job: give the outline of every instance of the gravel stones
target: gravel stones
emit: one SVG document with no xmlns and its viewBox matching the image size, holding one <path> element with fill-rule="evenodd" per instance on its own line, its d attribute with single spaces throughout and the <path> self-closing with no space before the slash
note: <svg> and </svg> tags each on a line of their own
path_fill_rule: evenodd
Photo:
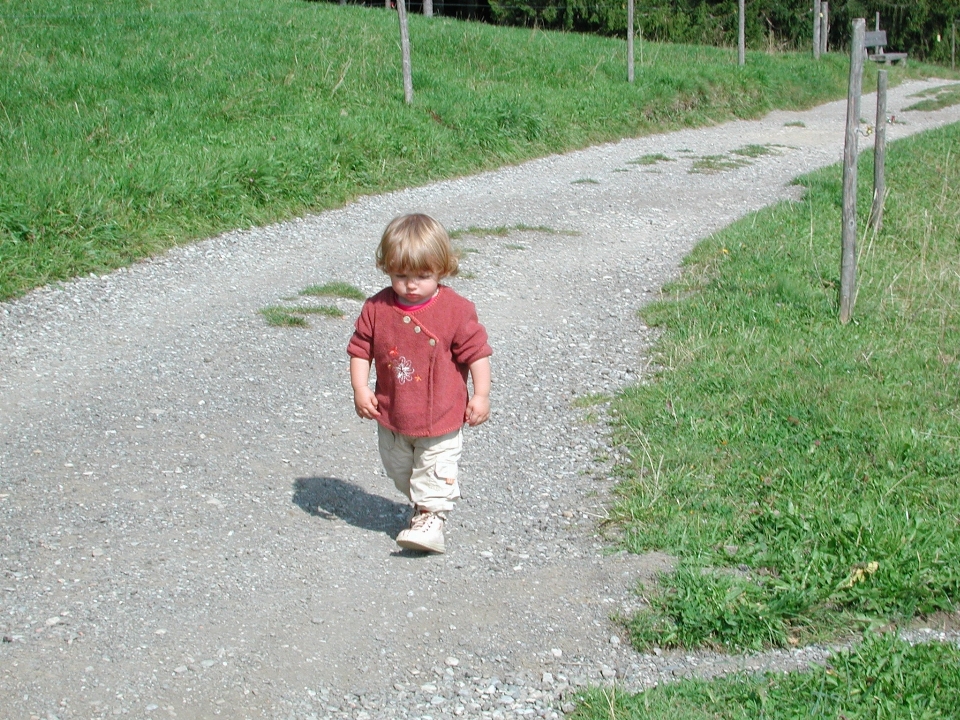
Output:
<svg viewBox="0 0 960 720">
<path fill-rule="evenodd" d="M 636 582 L 652 583 L 671 558 L 609 554 L 597 528 L 609 502 L 610 468 L 620 458 L 605 426 L 606 398 L 626 384 L 645 381 L 646 350 L 656 337 L 636 316 L 698 239 L 749 211 L 793 194 L 790 178 L 840 157 L 844 103 L 834 103 L 803 113 L 774 113 L 764 119 L 632 140 L 356 202 L 340 210 L 273 226 L 230 233 L 112 273 L 49 287 L 0 306 L 0 692 L 9 717 L 105 718 L 109 717 L 410 718 L 558 718 L 587 684 L 616 682 L 633 690 L 691 675 L 707 677 L 739 669 L 790 668 L 822 660 L 825 649 L 808 648 L 740 658 L 703 653 L 636 653 L 616 635 L 609 616 L 637 607 Z M 344 349 L 359 302 L 337 299 L 346 320 L 314 319 L 309 329 L 269 328 L 257 312 L 311 284 L 342 280 L 372 293 L 385 283 L 373 266 L 372 251 L 387 220 L 410 209 L 431 212 L 451 229 L 517 227 L 506 236 L 483 231 L 462 236 L 464 273 L 452 285 L 475 302 L 494 344 L 493 418 L 467 435 L 461 501 L 448 522 L 447 555 L 429 558 L 397 550 L 394 540 L 408 510 L 379 470 L 374 427 L 353 415 Z M 721 176 L 691 174 L 692 157 L 730 151 L 747 144 L 777 145 L 778 151 Z M 936 83 L 913 83 L 892 90 L 888 105 L 906 123 L 890 126 L 890 138 L 959 118 L 958 107 L 932 113 L 903 112 L 909 94 Z M 649 153 L 665 153 L 676 161 L 649 168 L 628 162 Z"/>
</svg>

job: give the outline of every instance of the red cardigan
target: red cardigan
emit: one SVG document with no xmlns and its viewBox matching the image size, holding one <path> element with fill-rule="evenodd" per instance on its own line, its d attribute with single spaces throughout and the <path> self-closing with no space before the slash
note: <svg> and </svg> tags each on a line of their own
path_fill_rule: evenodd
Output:
<svg viewBox="0 0 960 720">
<path fill-rule="evenodd" d="M 467 401 L 467 377 L 469 365 L 492 354 L 485 328 L 479 323 L 474 304 L 442 284 L 438 293 L 430 302 L 412 311 L 398 305 L 393 288 L 386 288 L 366 301 L 357 320 L 355 332 L 347 347 L 349 356 L 374 361 L 376 369 L 376 388 L 380 424 L 400 434 L 417 437 L 438 437 L 463 427 Z"/>
</svg>

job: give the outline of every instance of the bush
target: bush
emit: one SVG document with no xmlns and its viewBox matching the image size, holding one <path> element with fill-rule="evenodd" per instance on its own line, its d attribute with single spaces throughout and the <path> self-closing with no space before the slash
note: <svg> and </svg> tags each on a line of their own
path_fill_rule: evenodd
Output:
<svg viewBox="0 0 960 720">
<path fill-rule="evenodd" d="M 916 0 L 908 4 L 891 0 L 850 0 L 831 4 L 830 48 L 845 48 L 852 19 L 862 17 L 872 29 L 876 12 L 880 13 L 881 27 L 887 31 L 891 49 L 907 51 L 919 59 L 944 62 L 949 60 L 951 23 L 960 15 L 960 0 Z M 637 29 L 646 38 L 656 41 L 720 46 L 737 44 L 738 4 L 735 0 L 634 0 Z M 626 0 L 489 0 L 492 19 L 501 24 L 584 31 L 624 36 L 626 32 Z M 746 4 L 745 30 L 747 46 L 754 49 L 768 48 L 803 49 L 812 44 L 812 3 L 795 0 L 749 0 Z"/>
</svg>

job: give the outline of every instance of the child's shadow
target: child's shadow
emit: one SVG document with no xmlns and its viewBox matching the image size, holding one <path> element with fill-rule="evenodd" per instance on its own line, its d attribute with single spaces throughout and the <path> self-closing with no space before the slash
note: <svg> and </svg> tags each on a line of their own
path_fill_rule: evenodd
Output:
<svg viewBox="0 0 960 720">
<path fill-rule="evenodd" d="M 405 527 L 408 511 L 408 505 L 389 500 L 373 494 L 350 482 L 335 477 L 311 477 L 295 479 L 292 502 L 308 513 L 329 520 L 339 518 L 352 525 L 368 530 L 383 532 L 393 538 Z"/>
</svg>

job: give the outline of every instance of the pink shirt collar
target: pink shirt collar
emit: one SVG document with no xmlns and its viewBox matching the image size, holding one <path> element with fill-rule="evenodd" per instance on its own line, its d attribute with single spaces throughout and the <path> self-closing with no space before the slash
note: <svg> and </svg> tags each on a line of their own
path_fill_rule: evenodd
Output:
<svg viewBox="0 0 960 720">
<path fill-rule="evenodd" d="M 397 307 L 406 311 L 417 311 L 426 307 L 433 303 L 439 295 L 440 291 L 443 286 L 438 286 L 437 291 L 432 297 L 421 303 L 414 305 L 410 305 L 400 302 L 395 292 L 394 295 L 394 305 Z"/>
</svg>

